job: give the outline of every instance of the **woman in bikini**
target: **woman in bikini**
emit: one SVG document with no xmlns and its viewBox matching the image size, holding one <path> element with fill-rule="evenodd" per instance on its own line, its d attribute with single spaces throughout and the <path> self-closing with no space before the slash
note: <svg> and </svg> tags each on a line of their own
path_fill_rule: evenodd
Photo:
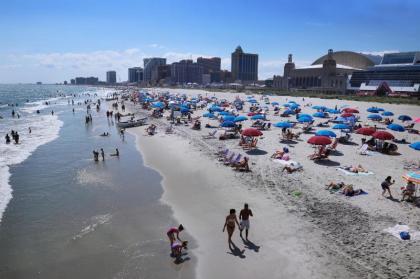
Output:
<svg viewBox="0 0 420 279">
<path fill-rule="evenodd" d="M 235 229 L 235 222 L 239 228 L 239 223 L 237 218 L 235 209 L 230 209 L 230 213 L 229 214 L 226 218 L 226 220 L 223 228 L 223 232 L 224 232 L 226 228 L 228 235 L 228 242 L 230 248 L 232 242 L 231 238 L 233 233 Z"/>
</svg>

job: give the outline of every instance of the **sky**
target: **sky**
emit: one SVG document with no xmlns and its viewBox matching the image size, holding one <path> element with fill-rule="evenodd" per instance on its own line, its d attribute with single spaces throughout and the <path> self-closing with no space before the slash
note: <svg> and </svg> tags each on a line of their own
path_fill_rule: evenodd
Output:
<svg viewBox="0 0 420 279">
<path fill-rule="evenodd" d="M 230 70 L 230 55 L 239 44 L 245 52 L 259 53 L 259 78 L 264 79 L 283 72 L 283 67 L 289 53 L 293 54 L 294 61 L 298 67 L 309 65 L 319 57 L 327 53 L 328 49 L 380 54 L 388 52 L 420 50 L 420 0 L 354 0 L 350 1 L 332 0 L 206 0 L 120 0 L 116 1 L 100 0 L 14 0 L 2 1 L 0 11 L 0 83 L 29 83 L 40 81 L 47 83 L 63 82 L 77 76 L 96 76 L 103 81 L 107 70 L 116 70 L 118 81 L 127 81 L 127 67 L 142 66 L 142 58 L 151 56 L 166 57 L 169 63 L 188 58 L 217 56 L 222 58 L 222 68 Z"/>
</svg>

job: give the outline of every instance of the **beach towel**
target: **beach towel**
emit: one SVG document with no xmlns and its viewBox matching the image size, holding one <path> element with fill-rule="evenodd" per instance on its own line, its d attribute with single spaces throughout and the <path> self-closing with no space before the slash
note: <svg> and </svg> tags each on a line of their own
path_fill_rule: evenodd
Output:
<svg viewBox="0 0 420 279">
<path fill-rule="evenodd" d="M 374 174 L 374 173 L 370 171 L 368 172 L 360 172 L 356 173 L 349 171 L 346 170 L 342 168 L 335 168 L 338 170 L 342 172 L 347 175 L 354 176 L 365 176 Z"/>
<path fill-rule="evenodd" d="M 285 160 L 277 159 L 273 159 L 273 161 L 280 164 L 284 166 L 292 166 L 293 164 L 293 167 L 302 167 L 301 164 L 295 161 L 291 160 Z"/>
<path fill-rule="evenodd" d="M 420 231 L 417 231 L 413 229 L 410 229 L 410 227 L 406 225 L 398 225 L 398 224 L 393 227 L 387 228 L 383 230 L 388 233 L 401 240 L 403 240 L 401 237 L 401 233 L 404 233 L 402 234 L 404 237 L 405 233 L 403 232 L 408 232 L 410 236 L 410 240 L 420 240 Z"/>
</svg>

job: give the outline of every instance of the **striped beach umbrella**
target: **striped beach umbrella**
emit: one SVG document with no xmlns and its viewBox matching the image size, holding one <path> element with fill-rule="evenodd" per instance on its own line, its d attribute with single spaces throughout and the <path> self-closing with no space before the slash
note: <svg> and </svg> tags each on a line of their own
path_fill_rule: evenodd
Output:
<svg viewBox="0 0 420 279">
<path fill-rule="evenodd" d="M 408 181 L 410 181 L 417 184 L 420 184 L 420 172 L 410 172 L 404 175 L 403 176 L 404 179 Z"/>
</svg>

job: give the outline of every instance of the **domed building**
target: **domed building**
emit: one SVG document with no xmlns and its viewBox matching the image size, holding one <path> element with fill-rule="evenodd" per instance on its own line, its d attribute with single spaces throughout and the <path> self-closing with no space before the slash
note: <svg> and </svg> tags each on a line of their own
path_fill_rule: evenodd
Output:
<svg viewBox="0 0 420 279">
<path fill-rule="evenodd" d="M 346 51 L 334 53 L 332 49 L 329 49 L 327 54 L 316 60 L 312 65 L 300 68 L 296 68 L 292 60 L 292 56 L 290 53 L 288 60 L 284 67 L 284 76 L 273 76 L 273 87 L 289 90 L 304 90 L 317 91 L 321 93 L 345 93 L 350 75 L 357 70 L 361 70 L 374 65 L 374 62 L 362 54 Z"/>
</svg>

